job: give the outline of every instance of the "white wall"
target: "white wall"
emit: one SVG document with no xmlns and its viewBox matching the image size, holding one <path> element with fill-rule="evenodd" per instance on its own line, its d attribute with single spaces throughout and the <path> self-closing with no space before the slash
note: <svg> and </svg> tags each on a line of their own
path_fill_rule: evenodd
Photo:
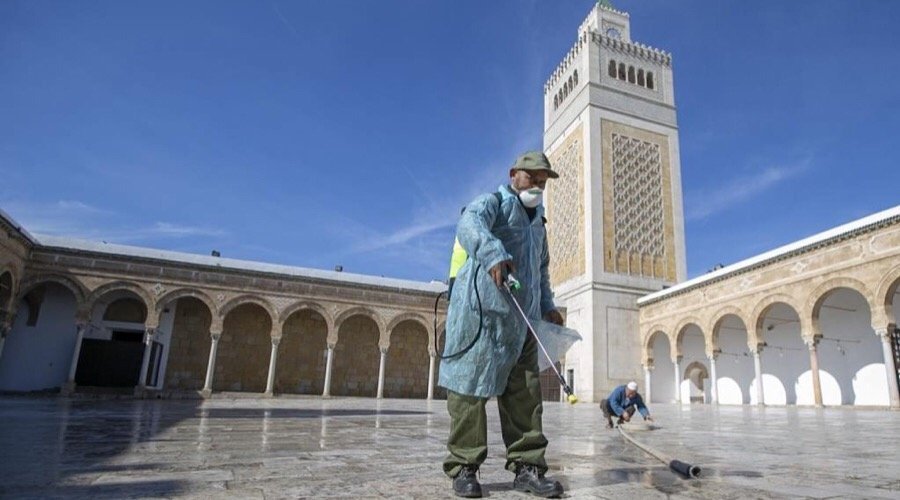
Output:
<svg viewBox="0 0 900 500">
<path fill-rule="evenodd" d="M 26 326 L 29 313 L 28 307 L 24 301 L 19 305 L 17 316 L 12 331 L 8 334 L 0 362 L 0 390 L 17 391 L 30 391 L 60 388 L 66 381 L 77 333 L 74 318 L 76 305 L 74 296 L 64 287 L 54 284 L 47 284 L 37 324 L 32 327 Z"/>
<path fill-rule="evenodd" d="M 654 368 L 651 373 L 651 402 L 664 403 L 670 403 L 674 401 L 674 365 L 671 360 L 670 347 L 668 337 L 658 332 L 651 340 L 651 348 L 653 359 Z"/>
</svg>

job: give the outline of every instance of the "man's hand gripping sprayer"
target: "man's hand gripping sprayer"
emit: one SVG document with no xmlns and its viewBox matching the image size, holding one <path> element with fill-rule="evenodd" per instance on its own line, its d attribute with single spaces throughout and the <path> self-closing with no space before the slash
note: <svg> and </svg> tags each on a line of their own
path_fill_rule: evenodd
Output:
<svg viewBox="0 0 900 500">
<path fill-rule="evenodd" d="M 516 308 L 524 320 L 529 330 L 546 358 L 550 361 L 550 365 L 557 377 L 567 396 L 567 401 L 573 405 L 578 402 L 578 398 L 556 367 L 556 361 L 551 359 L 535 330 L 512 292 L 521 290 L 521 284 L 512 274 L 508 274 L 504 282 L 504 287 L 512 300 Z"/>
</svg>

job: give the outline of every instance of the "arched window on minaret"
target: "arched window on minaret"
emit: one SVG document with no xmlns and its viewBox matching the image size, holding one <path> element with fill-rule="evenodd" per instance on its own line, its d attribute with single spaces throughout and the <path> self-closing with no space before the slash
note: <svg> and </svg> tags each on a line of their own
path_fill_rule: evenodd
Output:
<svg viewBox="0 0 900 500">
<path fill-rule="evenodd" d="M 573 85 L 572 76 L 570 76 L 567 83 L 568 90 L 571 92 L 572 91 L 574 87 Z"/>
<path fill-rule="evenodd" d="M 616 69 L 616 63 L 613 59 L 609 61 L 608 70 L 609 77 L 616 78 L 617 74 Z"/>
<path fill-rule="evenodd" d="M 579 85 L 578 84 L 578 73 L 576 69 L 573 73 L 573 81 L 575 86 Z"/>
<path fill-rule="evenodd" d="M 644 71 L 643 69 L 639 69 L 637 75 L 637 84 L 641 86 L 645 86 L 645 76 Z"/>
<path fill-rule="evenodd" d="M 558 96 L 556 95 L 554 95 L 553 104 L 554 102 L 554 109 L 557 109 L 559 104 Z"/>
<path fill-rule="evenodd" d="M 568 95 L 568 88 L 564 82 L 562 89 L 563 94 L 563 98 L 566 98 Z"/>
<path fill-rule="evenodd" d="M 626 67 L 624 63 L 619 63 L 618 68 L 618 79 L 622 80 L 626 80 Z"/>
<path fill-rule="evenodd" d="M 650 90 L 654 89 L 654 82 L 653 73 L 651 72 L 647 72 L 647 88 L 652 89 Z"/>
<path fill-rule="evenodd" d="M 636 83 L 635 69 L 633 66 L 629 66 L 628 73 L 628 81 L 633 84 Z"/>
</svg>

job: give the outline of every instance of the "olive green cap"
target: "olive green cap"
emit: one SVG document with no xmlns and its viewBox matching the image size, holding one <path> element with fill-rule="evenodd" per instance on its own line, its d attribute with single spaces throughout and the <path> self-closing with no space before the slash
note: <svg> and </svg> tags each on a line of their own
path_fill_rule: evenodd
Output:
<svg viewBox="0 0 900 500">
<path fill-rule="evenodd" d="M 512 168 L 520 170 L 546 170 L 550 178 L 558 178 L 559 174 L 552 169 L 549 159 L 540 151 L 531 151 L 523 154 L 518 158 Z"/>
</svg>

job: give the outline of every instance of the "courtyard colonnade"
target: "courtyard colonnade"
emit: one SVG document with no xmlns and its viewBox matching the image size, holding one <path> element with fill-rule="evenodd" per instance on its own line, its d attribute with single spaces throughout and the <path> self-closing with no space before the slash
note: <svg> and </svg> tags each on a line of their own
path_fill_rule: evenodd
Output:
<svg viewBox="0 0 900 500">
<path fill-rule="evenodd" d="M 900 311 L 900 206 L 796 242 L 639 299 L 641 358 L 645 376 L 645 388 L 651 401 L 702 402 L 717 404 L 768 404 L 887 406 L 900 409 L 897 363 L 898 324 L 897 316 Z"/>
<path fill-rule="evenodd" d="M 4 217 L 8 235 L 0 249 L 0 390 L 27 392 L 45 390 L 78 391 L 87 386 L 113 387 L 149 396 L 206 397 L 218 392 L 419 398 L 443 395 L 435 386 L 438 368 L 434 343 L 434 298 L 446 285 L 274 265 L 50 237 L 35 238 Z M 441 308 L 436 321 L 443 324 L 445 311 Z"/>
</svg>

